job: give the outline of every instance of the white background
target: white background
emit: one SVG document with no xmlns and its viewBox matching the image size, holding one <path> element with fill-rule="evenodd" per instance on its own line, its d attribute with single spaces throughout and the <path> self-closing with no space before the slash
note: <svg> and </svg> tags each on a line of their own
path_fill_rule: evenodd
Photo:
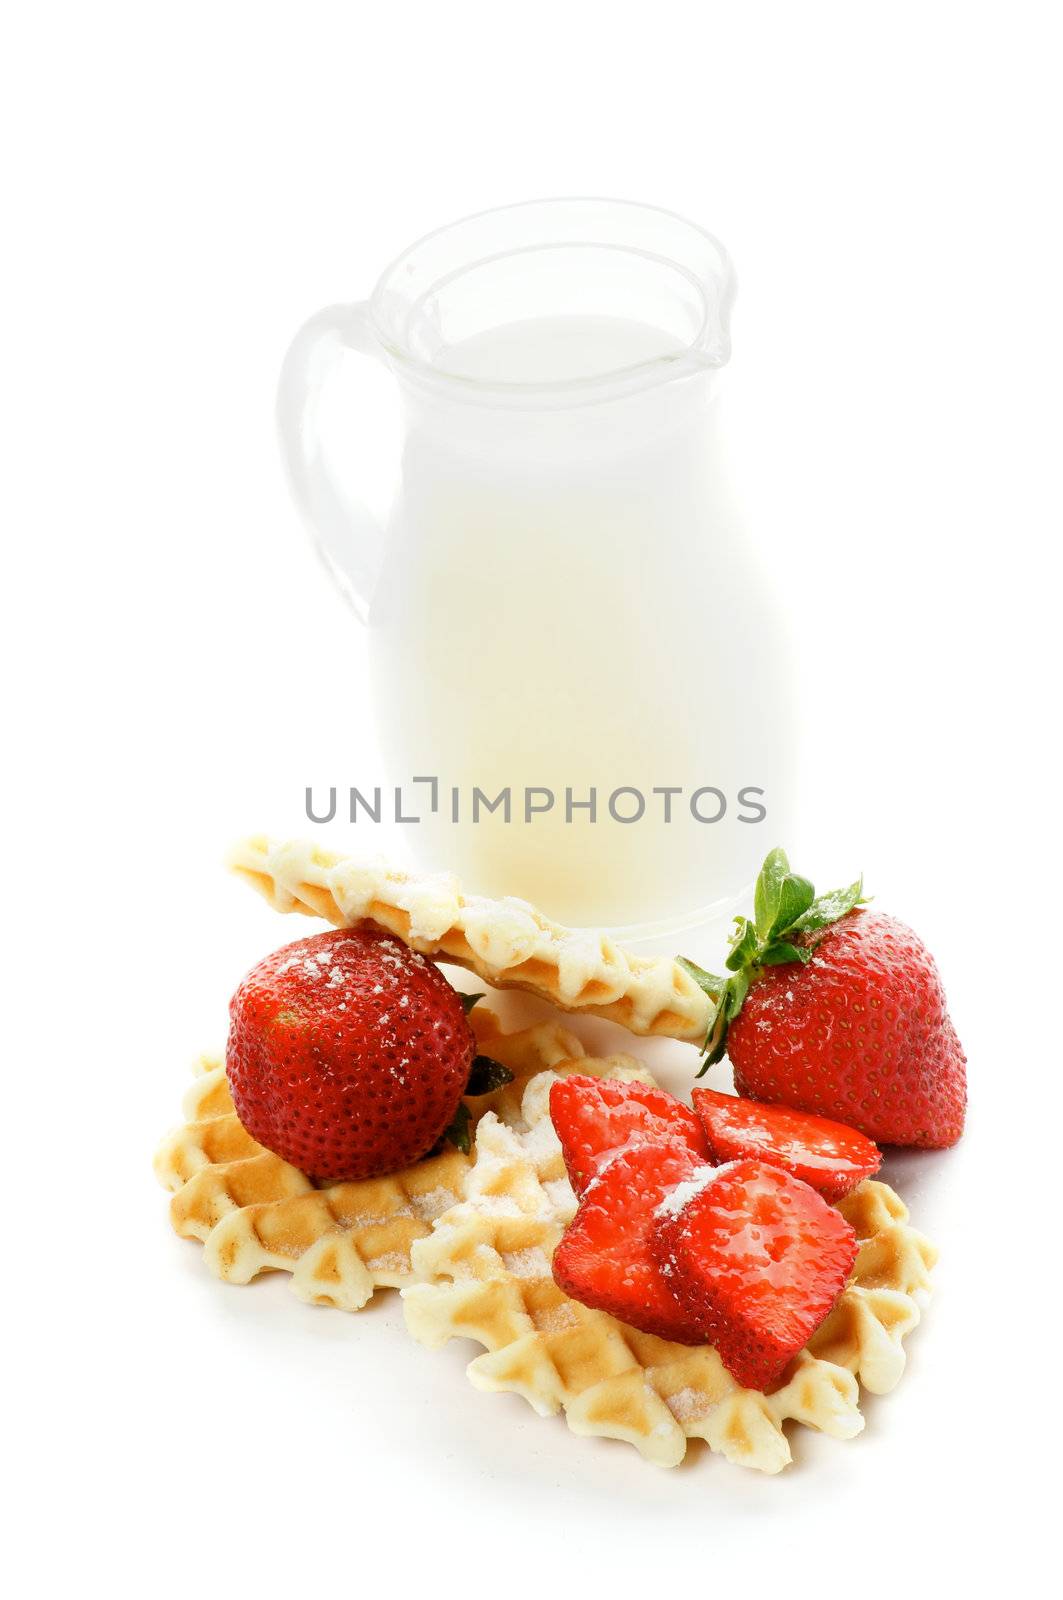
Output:
<svg viewBox="0 0 1063 1600">
<path fill-rule="evenodd" d="M 1058 1455 L 1057 1222 L 1057 796 L 1060 410 L 1059 41 L 1048 5 L 478 4 L 34 5 L 9 16 L 0 54 L 5 236 L 2 317 L 8 850 L 5 1160 L 9 1359 L 5 1422 L 18 1594 L 285 1594 L 384 1586 L 466 1594 L 712 1592 L 890 1595 L 1022 1577 L 1056 1549 L 1045 1496 Z M 286 498 L 272 431 L 273 386 L 288 337 L 318 304 L 364 296 L 384 262 L 421 232 L 477 208 L 558 192 L 618 195 L 675 208 L 721 235 L 740 272 L 729 401 L 757 534 L 800 628 L 805 757 L 830 805 L 810 807 L 790 855 L 824 885 L 862 867 L 879 903 L 916 925 L 939 957 L 972 1073 L 970 1132 L 955 1153 L 897 1161 L 891 1174 L 942 1251 L 938 1293 L 895 1395 L 867 1405 L 868 1429 L 853 1445 L 800 1435 L 793 1469 L 765 1480 L 700 1453 L 673 1474 L 466 1385 L 460 1348 L 430 1356 L 405 1337 L 394 1296 L 355 1319 L 301 1306 L 279 1278 L 240 1291 L 211 1280 L 194 1246 L 171 1237 L 149 1158 L 177 1111 L 192 1054 L 223 1039 L 227 994 L 253 959 L 312 925 L 281 924 L 219 868 L 229 839 L 252 829 L 301 830 L 302 787 L 370 759 L 362 636 L 312 555 Z"/>
</svg>

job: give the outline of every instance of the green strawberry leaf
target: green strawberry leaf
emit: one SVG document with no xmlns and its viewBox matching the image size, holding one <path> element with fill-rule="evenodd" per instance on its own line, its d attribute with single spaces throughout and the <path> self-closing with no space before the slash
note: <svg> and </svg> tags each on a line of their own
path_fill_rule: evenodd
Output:
<svg viewBox="0 0 1063 1600">
<path fill-rule="evenodd" d="M 686 957 L 677 957 L 677 963 L 698 985 L 707 996 L 715 1002 L 729 981 L 725 978 L 717 976 L 708 972 Z"/>
<path fill-rule="evenodd" d="M 766 939 L 775 923 L 780 903 L 782 883 L 790 873 L 787 855 L 780 847 L 771 851 L 766 858 L 757 879 L 754 894 L 754 921 L 757 934 L 762 939 Z"/>
<path fill-rule="evenodd" d="M 778 935 L 792 928 L 797 919 L 807 912 L 815 898 L 814 886 L 807 879 L 793 874 L 788 874 L 779 886 L 779 903 L 776 915 L 767 933 L 761 936 L 767 943 Z"/>
<path fill-rule="evenodd" d="M 758 956 L 758 966 L 774 966 L 797 962 L 807 964 L 812 958 L 812 951 L 785 941 L 773 941 L 770 945 L 764 946 Z"/>
<path fill-rule="evenodd" d="M 754 923 L 744 918 L 736 918 L 736 929 L 732 942 L 732 946 L 725 963 L 730 972 L 738 972 L 753 959 L 758 947 L 757 931 Z"/>
<path fill-rule="evenodd" d="M 503 1064 L 489 1057 L 480 1055 L 474 1059 L 465 1091 L 466 1095 L 475 1097 L 489 1093 L 513 1081 L 514 1074 Z"/>
<path fill-rule="evenodd" d="M 712 1019 L 704 1047 L 705 1057 L 697 1076 L 702 1076 L 713 1062 L 708 1057 L 711 1041 L 716 1031 L 725 1030 L 726 1002 L 734 979 L 716 976 L 685 957 L 677 957 L 677 963 L 695 982 L 712 1003 Z"/>
<path fill-rule="evenodd" d="M 738 1014 L 744 1002 L 753 978 L 748 968 L 735 974 L 730 981 L 725 1003 L 726 1017 L 728 1022 L 732 1021 Z"/>
<path fill-rule="evenodd" d="M 861 877 L 845 888 L 836 890 L 814 899 L 806 911 L 790 925 L 790 931 L 811 931 L 825 927 L 836 921 L 860 904 L 865 903 L 863 895 L 863 881 Z"/>
<path fill-rule="evenodd" d="M 731 984 L 733 980 L 729 980 L 720 997 L 716 1012 L 703 1045 L 701 1066 L 696 1076 L 701 1077 L 724 1056 L 728 1021 L 727 1011 L 731 992 Z"/>
<path fill-rule="evenodd" d="M 459 998 L 466 1016 L 470 1015 L 469 1014 L 479 1001 L 486 997 L 483 993 L 476 994 L 459 994 Z"/>
<path fill-rule="evenodd" d="M 445 1131 L 443 1137 L 467 1155 L 471 1149 L 471 1115 L 468 1107 L 462 1101 L 459 1105 L 451 1123 Z"/>
</svg>

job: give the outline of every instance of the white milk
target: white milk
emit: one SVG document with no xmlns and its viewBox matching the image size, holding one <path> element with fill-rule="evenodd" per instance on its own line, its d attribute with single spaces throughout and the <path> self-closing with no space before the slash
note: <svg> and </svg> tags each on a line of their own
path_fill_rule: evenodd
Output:
<svg viewBox="0 0 1063 1600">
<path fill-rule="evenodd" d="M 437 775 L 441 814 L 408 831 L 415 853 L 436 868 L 450 868 L 481 893 L 520 895 L 567 922 L 619 925 L 679 920 L 744 893 L 769 846 L 785 842 L 789 720 L 774 617 L 727 488 L 713 372 L 703 371 L 592 404 L 490 405 L 460 384 L 432 387 L 403 382 L 407 429 L 401 484 L 370 615 L 372 667 L 381 746 L 393 778 Z M 680 353 L 680 341 L 644 323 L 601 317 L 565 316 L 511 323 L 435 352 L 438 371 L 483 383 L 560 384 Z M 622 786 L 641 790 L 648 808 L 641 821 L 624 824 L 609 818 L 608 796 Z M 709 785 L 724 792 L 727 813 L 716 823 L 695 821 L 688 806 L 692 792 Z M 474 785 L 492 797 L 508 786 L 514 812 L 468 820 Z M 524 822 L 525 787 L 553 790 L 554 811 Z M 566 821 L 565 789 L 583 801 L 597 789 L 597 820 L 580 808 Z M 746 787 L 765 791 L 766 822 L 739 821 L 756 813 Z M 461 823 L 449 820 L 453 786 L 460 790 Z M 667 824 L 661 786 L 678 787 Z M 699 801 L 703 816 L 716 815 L 720 801 L 710 794 Z M 617 801 L 625 816 L 638 809 L 634 795 Z"/>
<path fill-rule="evenodd" d="M 647 324 L 610 317 L 566 315 L 515 322 L 494 328 L 447 347 L 437 354 L 434 364 L 439 371 L 485 383 L 531 384 L 555 384 L 613 372 L 683 350 L 681 341 Z"/>
</svg>

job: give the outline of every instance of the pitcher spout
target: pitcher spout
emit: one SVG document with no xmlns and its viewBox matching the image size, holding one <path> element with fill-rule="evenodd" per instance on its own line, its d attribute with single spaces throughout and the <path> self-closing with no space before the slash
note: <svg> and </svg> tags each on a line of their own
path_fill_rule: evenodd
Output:
<svg viewBox="0 0 1063 1600">
<path fill-rule="evenodd" d="M 472 216 L 423 238 L 392 263 L 379 282 L 370 306 L 379 342 L 401 376 L 417 386 L 446 391 L 451 398 L 494 406 L 542 408 L 581 406 L 727 364 L 730 353 L 730 316 L 735 286 L 733 268 L 723 245 L 711 234 L 667 210 L 635 203 L 596 199 L 561 199 L 529 202 Z"/>
</svg>

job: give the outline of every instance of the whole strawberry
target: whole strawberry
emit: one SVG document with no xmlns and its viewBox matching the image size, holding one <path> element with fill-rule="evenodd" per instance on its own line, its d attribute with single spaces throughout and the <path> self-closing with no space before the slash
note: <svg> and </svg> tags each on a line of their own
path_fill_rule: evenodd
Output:
<svg viewBox="0 0 1063 1600">
<path fill-rule="evenodd" d="M 322 1180 L 353 1180 L 395 1171 L 420 1159 L 434 1146 L 455 1118 L 475 1054 L 475 1040 L 460 998 L 435 965 L 390 936 L 373 929 L 340 929 L 300 940 L 269 955 L 247 974 L 231 999 L 226 1071 L 238 1118 L 254 1139 L 310 1176 Z"/>
<path fill-rule="evenodd" d="M 878 1143 L 939 1147 L 953 1145 L 963 1133 L 966 1103 L 966 1059 L 948 1015 L 941 980 L 929 951 L 911 928 L 883 913 L 861 909 L 861 883 L 816 899 L 811 883 L 791 873 L 783 851 L 768 856 L 757 883 L 754 919 L 740 918 L 727 963 L 731 976 L 717 979 L 686 963 L 717 1001 L 716 1019 L 706 1044 L 706 1065 L 728 1053 L 738 1094 L 844 1121 Z"/>
</svg>

